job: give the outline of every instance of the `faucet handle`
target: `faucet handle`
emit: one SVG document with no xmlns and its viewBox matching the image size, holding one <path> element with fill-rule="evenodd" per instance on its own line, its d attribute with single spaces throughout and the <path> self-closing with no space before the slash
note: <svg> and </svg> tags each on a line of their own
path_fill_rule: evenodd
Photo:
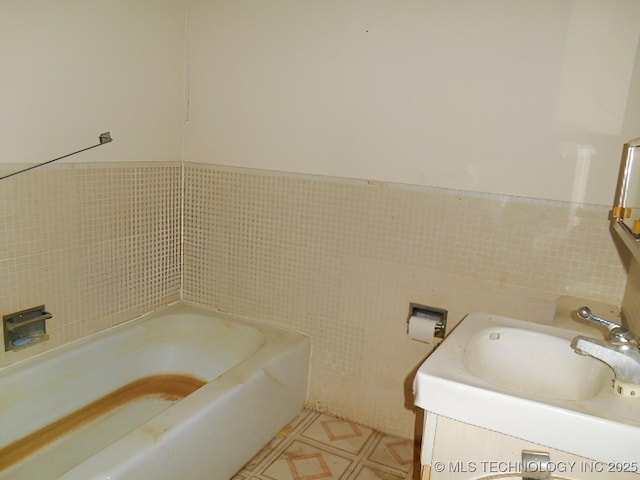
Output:
<svg viewBox="0 0 640 480">
<path fill-rule="evenodd" d="M 622 345 L 626 344 L 637 345 L 638 343 L 637 339 L 624 327 L 622 325 L 595 315 L 591 312 L 590 308 L 586 306 L 582 306 L 577 311 L 578 316 L 581 318 L 606 327 L 609 330 L 610 342 L 615 345 Z"/>
<path fill-rule="evenodd" d="M 595 315 L 592 312 L 589 307 L 585 306 L 581 306 L 577 311 L 578 316 L 581 318 L 606 327 L 611 331 L 614 328 L 623 328 L 622 325 Z"/>
</svg>

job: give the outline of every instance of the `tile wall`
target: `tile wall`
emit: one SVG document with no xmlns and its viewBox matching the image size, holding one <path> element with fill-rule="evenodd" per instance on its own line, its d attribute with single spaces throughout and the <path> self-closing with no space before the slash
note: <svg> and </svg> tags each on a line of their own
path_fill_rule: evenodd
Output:
<svg viewBox="0 0 640 480">
<path fill-rule="evenodd" d="M 21 352 L 0 353 L 0 366 L 105 328 L 182 297 L 227 311 L 256 318 L 309 334 L 314 345 L 308 407 L 346 417 L 385 432 L 411 438 L 415 424 L 411 392 L 412 374 L 433 347 L 407 338 L 405 322 L 410 301 L 448 309 L 450 328 L 470 311 L 484 311 L 544 322 L 551 321 L 557 296 L 573 295 L 620 304 L 627 275 L 608 231 L 607 209 L 510 197 L 322 177 L 314 177 L 192 164 L 75 164 L 51 166 L 2 181 L 0 185 L 0 313 L 4 314 L 44 303 L 55 317 L 48 322 L 51 340 Z"/>
<path fill-rule="evenodd" d="M 305 332 L 311 336 L 313 348 L 308 406 L 347 418 L 404 438 L 412 437 L 416 419 L 412 408 L 411 381 L 416 368 L 433 347 L 408 339 L 405 324 L 410 301 L 448 309 L 450 328 L 470 311 L 486 311 L 535 321 L 550 322 L 555 310 L 555 299 L 561 295 L 572 295 L 620 304 L 627 274 L 608 230 L 608 209 L 512 197 L 383 184 L 375 182 L 312 177 L 191 164 L 185 165 L 183 298 Z"/>
<path fill-rule="evenodd" d="M 0 366 L 100 330 L 180 298 L 181 283 L 180 242 L 181 228 L 181 164 L 62 164 L 39 169 L 0 181 L 0 315 L 43 304 L 53 315 L 47 326 L 51 340 L 19 352 L 5 352 L 0 348 Z M 3 165 L 1 175 L 18 169 Z"/>
</svg>

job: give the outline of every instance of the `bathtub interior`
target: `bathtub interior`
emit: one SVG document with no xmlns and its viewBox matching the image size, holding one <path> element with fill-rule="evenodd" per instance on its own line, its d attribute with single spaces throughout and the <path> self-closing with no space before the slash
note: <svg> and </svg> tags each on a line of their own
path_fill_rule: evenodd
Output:
<svg viewBox="0 0 640 480">
<path fill-rule="evenodd" d="M 268 344 L 276 343 L 291 334 L 260 323 L 219 314 L 198 306 L 180 303 L 123 324 L 91 337 L 44 353 L 0 370 L 0 391 L 4 392 L 0 401 L 0 478 L 55 478 L 164 412 L 200 386 L 207 384 L 251 358 Z M 116 404 L 109 401 L 109 395 L 140 379 L 180 376 L 178 382 L 191 381 L 195 388 L 175 394 L 172 386 Z M 72 417 L 87 407 L 101 402 L 107 406 L 99 415 L 72 428 L 70 432 L 41 444 L 37 440 L 25 446 L 19 442 L 30 435 L 45 438 L 40 434 L 62 419 Z"/>
<path fill-rule="evenodd" d="M 183 306 L 168 311 L 164 309 L 128 322 L 97 335 L 42 354 L 14 365 L 0 369 L 0 391 L 4 392 L 0 401 L 0 424 L 2 428 L 0 448 L 100 398 L 116 389 L 145 376 L 164 373 L 181 373 L 210 381 L 251 355 L 261 347 L 266 339 L 264 333 L 247 325 L 218 317 L 211 317 L 211 312 L 191 306 Z"/>
<path fill-rule="evenodd" d="M 83 419 L 81 427 L 68 431 L 51 441 L 47 437 L 47 432 L 35 431 L 34 439 L 17 448 L 8 446 L 6 452 L 0 451 L 0 479 L 23 480 L 57 478 L 75 466 L 94 455 L 174 405 L 179 400 L 158 395 L 147 395 L 108 409 L 107 412 L 89 421 Z"/>
</svg>

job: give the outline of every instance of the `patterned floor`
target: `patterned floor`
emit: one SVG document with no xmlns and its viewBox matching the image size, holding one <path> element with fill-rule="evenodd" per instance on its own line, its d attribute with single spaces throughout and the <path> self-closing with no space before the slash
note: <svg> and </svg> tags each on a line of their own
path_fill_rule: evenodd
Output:
<svg viewBox="0 0 640 480">
<path fill-rule="evenodd" d="M 253 459 L 231 480 L 409 480 L 413 478 L 415 451 L 413 441 L 383 434 L 360 425 L 315 412 L 305 410 L 290 424 L 286 427 Z"/>
</svg>

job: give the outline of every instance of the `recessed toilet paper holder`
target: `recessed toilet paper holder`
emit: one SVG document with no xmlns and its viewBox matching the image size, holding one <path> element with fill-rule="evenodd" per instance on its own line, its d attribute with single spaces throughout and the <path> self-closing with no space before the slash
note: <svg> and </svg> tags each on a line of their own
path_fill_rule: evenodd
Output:
<svg viewBox="0 0 640 480">
<path fill-rule="evenodd" d="M 414 303 L 410 303 L 409 314 L 407 318 L 407 327 L 409 324 L 409 320 L 413 317 L 418 317 L 425 318 L 436 321 L 434 337 L 444 339 L 446 332 L 447 315 L 448 311 L 445 309 Z"/>
</svg>

